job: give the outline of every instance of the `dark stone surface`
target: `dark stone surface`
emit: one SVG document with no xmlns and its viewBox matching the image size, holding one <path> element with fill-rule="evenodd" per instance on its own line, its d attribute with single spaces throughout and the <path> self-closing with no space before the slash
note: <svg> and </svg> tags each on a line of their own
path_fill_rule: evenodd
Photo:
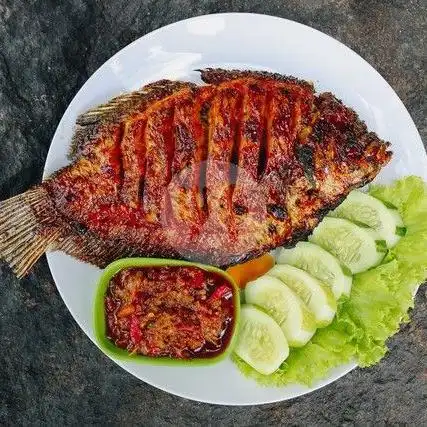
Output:
<svg viewBox="0 0 427 427">
<path fill-rule="evenodd" d="M 78 327 L 62 302 L 43 258 L 26 280 L 17 281 L 5 265 L 0 265 L 0 423 L 25 425 L 98 424 L 193 425 L 204 424 L 237 425 L 274 424 L 315 425 L 368 424 L 399 424 L 427 425 L 427 287 L 420 288 L 411 323 L 390 341 L 391 352 L 377 367 L 363 370 L 358 369 L 324 389 L 289 402 L 249 408 L 231 408 L 195 403 L 169 395 L 137 380 L 104 357 Z M 45 157 L 55 129 L 68 103 L 90 75 L 116 51 L 145 33 L 174 21 L 200 14 L 231 11 L 259 12 L 289 18 L 319 29 L 347 44 L 372 64 L 388 81 L 402 99 L 412 116 L 424 140 L 427 135 L 425 48 L 426 44 L 427 4 L 425 0 L 358 1 L 354 0 L 267 0 L 263 1 L 229 0 L 151 0 L 14 0 L 0 0 L 0 196 L 0 200 L 21 192 L 40 179 Z"/>
</svg>

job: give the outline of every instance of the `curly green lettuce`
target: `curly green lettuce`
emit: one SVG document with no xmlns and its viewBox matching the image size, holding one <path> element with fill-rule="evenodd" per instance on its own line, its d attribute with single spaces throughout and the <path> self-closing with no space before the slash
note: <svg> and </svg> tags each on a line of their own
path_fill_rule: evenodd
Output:
<svg viewBox="0 0 427 427">
<path fill-rule="evenodd" d="M 413 307 L 413 297 L 417 287 L 427 279 L 427 184 L 419 177 L 409 176 L 398 180 L 388 186 L 374 185 L 368 190 L 371 195 L 383 201 L 386 205 L 395 207 L 401 215 L 406 228 L 406 234 L 388 254 L 386 258 L 380 266 L 354 276 L 351 296 L 340 298 L 336 317 L 328 327 L 318 330 L 311 341 L 302 348 L 292 349 L 288 358 L 275 373 L 267 376 L 260 374 L 234 354 L 233 359 L 243 374 L 266 386 L 281 386 L 294 383 L 310 385 L 327 375 L 330 370 L 351 360 L 356 360 L 359 366 L 364 367 L 377 363 L 387 352 L 386 341 L 399 330 L 401 323 L 409 321 L 408 310 Z"/>
</svg>

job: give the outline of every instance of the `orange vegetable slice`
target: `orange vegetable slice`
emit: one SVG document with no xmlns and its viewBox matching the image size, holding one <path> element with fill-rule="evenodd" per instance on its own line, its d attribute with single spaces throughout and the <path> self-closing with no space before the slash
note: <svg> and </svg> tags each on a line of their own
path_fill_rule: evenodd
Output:
<svg viewBox="0 0 427 427">
<path fill-rule="evenodd" d="M 122 317 L 126 317 L 134 313 L 135 311 L 135 306 L 131 304 L 128 304 L 123 307 L 118 311 L 117 315 L 120 319 Z"/>
<path fill-rule="evenodd" d="M 269 271 L 275 264 L 275 260 L 273 256 L 267 253 L 260 257 L 228 268 L 227 273 L 231 275 L 236 283 L 239 287 L 244 288 L 247 283 L 260 277 Z"/>
</svg>

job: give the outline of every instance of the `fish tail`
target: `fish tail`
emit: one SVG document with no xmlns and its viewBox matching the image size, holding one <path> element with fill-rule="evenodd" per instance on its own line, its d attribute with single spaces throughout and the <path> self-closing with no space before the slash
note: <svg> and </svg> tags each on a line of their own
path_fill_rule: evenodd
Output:
<svg viewBox="0 0 427 427">
<path fill-rule="evenodd" d="M 21 194 L 4 201 L 0 201 L 0 258 L 6 261 L 18 278 L 25 276 L 31 268 L 43 254 L 60 236 L 60 228 L 54 226 L 52 222 L 52 205 L 48 193 L 42 186 L 38 186 Z"/>
</svg>

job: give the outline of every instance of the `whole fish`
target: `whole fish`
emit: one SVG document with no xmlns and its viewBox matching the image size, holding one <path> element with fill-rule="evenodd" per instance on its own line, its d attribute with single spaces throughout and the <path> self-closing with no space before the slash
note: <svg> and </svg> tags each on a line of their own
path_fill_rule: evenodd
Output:
<svg viewBox="0 0 427 427">
<path fill-rule="evenodd" d="M 129 256 L 150 256 L 188 259 L 224 267 L 250 259 L 281 245 L 292 245 L 309 234 L 327 212 L 337 206 L 350 191 L 371 181 L 390 159 L 389 144 L 367 129 L 355 112 L 329 93 L 316 94 L 312 84 L 295 78 L 264 72 L 206 69 L 201 71 L 202 85 L 178 81 L 160 80 L 134 92 L 120 96 L 79 116 L 70 154 L 71 164 L 55 173 L 41 184 L 0 204 L 0 256 L 7 261 L 19 278 L 25 275 L 46 250 L 61 250 L 79 259 L 101 267 L 118 258 Z"/>
</svg>

